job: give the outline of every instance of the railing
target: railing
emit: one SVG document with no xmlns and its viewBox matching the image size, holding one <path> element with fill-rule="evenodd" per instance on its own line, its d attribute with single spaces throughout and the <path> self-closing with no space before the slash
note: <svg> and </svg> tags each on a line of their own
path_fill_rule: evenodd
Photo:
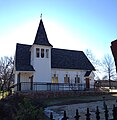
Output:
<svg viewBox="0 0 117 120">
<path fill-rule="evenodd" d="M 51 91 L 66 90 L 74 90 L 75 91 L 76 90 L 81 91 L 86 90 L 86 85 L 84 84 L 79 84 L 67 83 L 69 84 L 63 83 L 50 83 L 36 82 L 30 83 L 32 82 L 20 82 L 22 83 L 18 83 L 18 84 L 14 86 L 15 90 L 20 91 L 26 91 L 33 90 L 34 91 L 43 90 L 47 91 L 45 90 Z M 93 86 L 92 88 L 94 88 Z"/>
<path fill-rule="evenodd" d="M 111 119 L 108 118 L 110 118 L 109 113 L 109 109 L 108 111 L 107 104 L 104 109 L 104 119 L 103 120 L 117 120 L 117 107 L 114 106 L 116 105 L 113 105 L 112 114 Z M 95 114 L 95 118 L 92 119 L 94 120 L 102 120 L 100 113 L 98 106 L 96 108 Z M 90 111 L 88 107 L 85 115 L 85 119 L 83 120 L 91 120 L 91 117 L 92 113 L 91 115 Z M 74 118 L 71 120 L 81 120 L 80 117 L 82 117 L 78 111 L 78 109 L 76 109 L 76 112 Z M 63 116 L 61 120 L 68 120 L 69 118 L 66 113 L 66 111 L 64 111 Z M 53 116 L 53 114 L 51 111 L 50 116 L 50 120 L 55 120 Z"/>
</svg>

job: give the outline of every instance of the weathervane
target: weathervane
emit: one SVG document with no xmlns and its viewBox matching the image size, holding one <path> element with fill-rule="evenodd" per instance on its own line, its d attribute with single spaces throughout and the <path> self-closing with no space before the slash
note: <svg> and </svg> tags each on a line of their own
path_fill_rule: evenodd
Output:
<svg viewBox="0 0 117 120">
<path fill-rule="evenodd" d="M 42 19 L 42 14 L 41 12 L 40 19 Z"/>
</svg>

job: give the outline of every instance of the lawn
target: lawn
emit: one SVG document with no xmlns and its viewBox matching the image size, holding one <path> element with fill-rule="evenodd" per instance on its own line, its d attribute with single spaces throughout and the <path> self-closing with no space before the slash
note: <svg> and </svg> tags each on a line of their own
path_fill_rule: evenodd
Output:
<svg viewBox="0 0 117 120">
<path fill-rule="evenodd" d="M 32 97 L 32 96 L 23 95 L 22 93 L 17 93 L 19 94 L 14 94 L 14 95 L 10 97 L 10 96 L 6 99 L 1 100 L 0 105 L 0 107 L 2 111 L 0 117 L 1 119 L 1 115 L 5 115 L 2 117 L 12 117 L 14 118 L 15 116 L 22 117 L 23 113 L 22 115 L 22 110 L 27 111 L 24 109 L 28 109 L 26 110 L 30 112 L 30 108 L 31 108 L 33 112 L 33 115 L 34 117 L 37 111 L 35 111 L 35 110 L 39 110 L 39 111 L 38 115 L 42 116 L 42 119 L 47 120 L 49 119 L 43 114 L 42 114 L 43 112 L 41 108 L 44 108 L 49 106 L 60 105 L 66 105 L 73 104 L 84 103 L 98 101 L 102 101 L 104 96 L 105 98 L 105 100 L 117 100 L 117 94 L 111 95 L 113 94 L 99 95 L 88 95 L 82 96 L 84 95 L 76 96 L 70 96 L 60 97 L 52 98 L 54 97 L 48 98 L 40 98 L 40 96 L 36 96 L 37 94 L 36 95 Z M 19 109 L 22 104 L 24 106 L 22 107 L 20 108 L 22 109 Z M 27 100 L 31 101 L 28 104 Z M 7 94 L 7 93 L 8 92 L 4 93 Z M 15 113 L 12 112 L 15 111 Z M 27 113 L 28 112 L 24 113 L 27 114 Z M 25 101 L 26 98 L 26 103 Z M 33 110 L 34 109 L 34 112 Z"/>
<path fill-rule="evenodd" d="M 105 100 L 117 100 L 117 94 L 108 94 L 104 95 L 100 95 L 86 96 L 79 96 L 75 97 L 77 96 L 68 97 L 64 97 L 60 98 L 61 97 L 57 98 L 50 98 L 45 100 L 44 103 L 45 105 L 46 103 L 46 106 L 61 105 L 76 104 L 80 103 L 84 103 L 98 101 L 103 101 L 103 97 L 105 97 Z"/>
</svg>

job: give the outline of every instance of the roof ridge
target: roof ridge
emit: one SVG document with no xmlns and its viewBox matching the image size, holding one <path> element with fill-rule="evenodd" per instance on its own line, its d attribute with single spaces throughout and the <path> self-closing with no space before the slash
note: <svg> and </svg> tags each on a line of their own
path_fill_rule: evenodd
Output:
<svg viewBox="0 0 117 120">
<path fill-rule="evenodd" d="M 78 50 L 73 50 L 69 49 L 57 48 L 51 48 L 54 49 L 62 50 L 71 51 L 78 52 L 82 52 L 84 51 Z"/>
<path fill-rule="evenodd" d="M 30 46 L 31 48 L 32 45 L 19 43 L 16 43 L 16 47 L 18 45 L 26 46 Z"/>
</svg>

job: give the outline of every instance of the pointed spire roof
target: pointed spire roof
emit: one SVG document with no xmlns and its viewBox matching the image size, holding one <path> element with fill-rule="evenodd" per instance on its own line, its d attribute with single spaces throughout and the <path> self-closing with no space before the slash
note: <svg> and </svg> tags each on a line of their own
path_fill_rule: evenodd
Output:
<svg viewBox="0 0 117 120">
<path fill-rule="evenodd" d="M 42 19 L 41 18 L 40 21 L 38 29 L 36 34 L 34 43 L 32 44 L 42 45 L 49 46 L 53 47 L 52 46 L 49 42 L 47 36 L 43 23 Z"/>
</svg>

